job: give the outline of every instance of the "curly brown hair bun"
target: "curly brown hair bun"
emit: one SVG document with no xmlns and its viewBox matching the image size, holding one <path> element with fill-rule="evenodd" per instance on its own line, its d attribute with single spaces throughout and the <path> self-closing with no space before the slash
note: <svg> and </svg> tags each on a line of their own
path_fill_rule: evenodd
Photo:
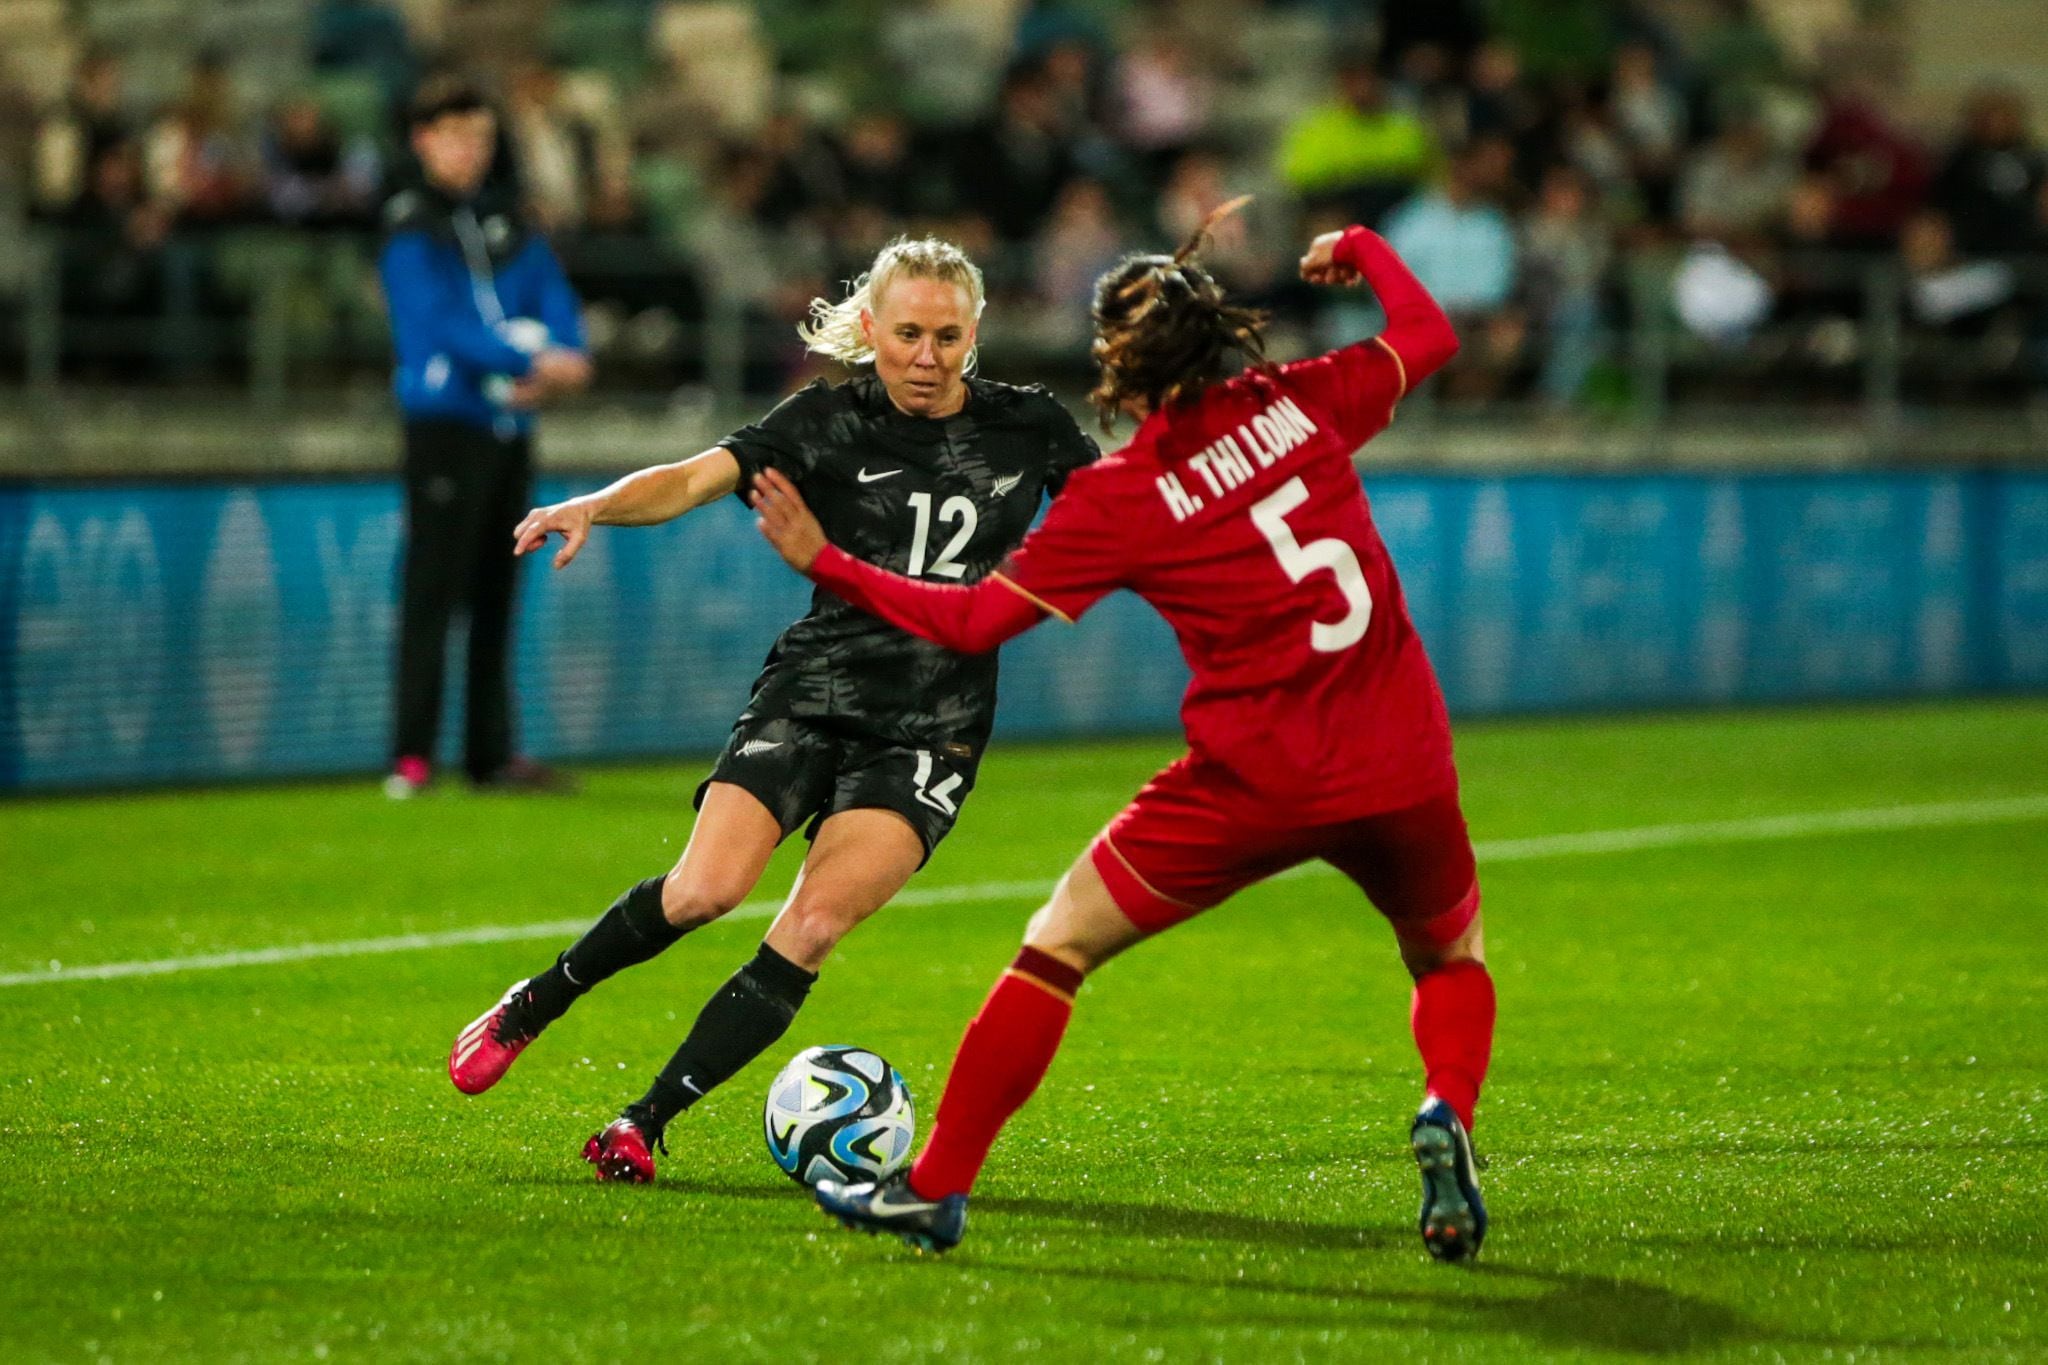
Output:
<svg viewBox="0 0 2048 1365">
<path fill-rule="evenodd" d="M 1137 254 L 1126 256 L 1096 281 L 1092 313 L 1098 335 L 1092 349 L 1100 367 L 1100 379 L 1090 395 L 1106 432 L 1113 428 L 1117 416 L 1133 399 L 1154 410 L 1189 397 L 1237 372 L 1237 356 L 1263 367 L 1265 314 L 1228 303 L 1220 286 L 1196 260 L 1218 223 L 1251 201 L 1244 195 L 1214 209 L 1173 255 Z"/>
</svg>

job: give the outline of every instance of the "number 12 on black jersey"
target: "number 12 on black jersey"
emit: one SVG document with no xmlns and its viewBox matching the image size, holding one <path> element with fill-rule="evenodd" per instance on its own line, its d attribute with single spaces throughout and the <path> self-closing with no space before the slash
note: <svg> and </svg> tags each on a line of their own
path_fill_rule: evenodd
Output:
<svg viewBox="0 0 2048 1365">
<path fill-rule="evenodd" d="M 912 549 L 908 569 L 909 576 L 933 575 L 959 579 L 965 576 L 966 566 L 955 558 L 970 542 L 978 526 L 978 514 L 972 501 L 961 495 L 950 496 L 939 506 L 937 519 L 942 523 L 958 523 L 957 531 L 928 567 L 925 562 L 933 518 L 931 493 L 919 491 L 908 496 L 915 518 Z"/>
</svg>

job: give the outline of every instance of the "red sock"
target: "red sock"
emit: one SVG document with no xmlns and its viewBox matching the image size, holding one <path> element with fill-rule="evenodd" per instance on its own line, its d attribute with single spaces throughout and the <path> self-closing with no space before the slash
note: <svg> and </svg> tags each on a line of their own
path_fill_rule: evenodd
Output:
<svg viewBox="0 0 2048 1365">
<path fill-rule="evenodd" d="M 969 1191 L 1001 1127 L 1034 1093 L 1058 1049 L 1083 973 L 1036 949 L 1025 947 L 999 980 L 966 1031 L 938 1107 L 931 1137 L 909 1173 L 912 1190 L 921 1198 L 938 1199 Z"/>
<path fill-rule="evenodd" d="M 1477 1100 L 1489 1065 L 1496 1014 L 1494 983 L 1483 964 L 1467 959 L 1425 974 L 1417 981 L 1413 995 L 1411 1021 L 1413 1035 L 1422 1058 L 1427 1091 L 1449 1103 L 1469 1132 L 1472 1128 Z"/>
</svg>

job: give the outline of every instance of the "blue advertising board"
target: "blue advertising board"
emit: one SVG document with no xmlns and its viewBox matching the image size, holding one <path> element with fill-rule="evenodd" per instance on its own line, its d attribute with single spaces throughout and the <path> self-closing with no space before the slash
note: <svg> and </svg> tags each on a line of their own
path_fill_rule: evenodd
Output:
<svg viewBox="0 0 2048 1365">
<path fill-rule="evenodd" d="M 1699 476 L 1389 476 L 1368 479 L 1375 513 L 1455 712 L 1470 713 L 1955 693 L 2048 686 L 2048 474 L 1942 472 Z M 385 765 L 402 510 L 394 481 L 0 488 L 0 789 L 369 771 Z M 720 744 L 775 633 L 803 610 L 809 590 L 758 541 L 745 510 L 730 500 L 659 528 L 601 531 L 566 573 L 533 566 L 523 580 L 516 662 L 525 748 L 558 757 L 706 752 Z M 1139 600 L 1108 599 L 1077 627 L 1047 626 L 1005 647 L 999 734 L 1043 737 L 1171 731 L 1185 670 L 1169 631 Z M 552 501 L 588 485 L 552 479 L 539 492 Z"/>
</svg>

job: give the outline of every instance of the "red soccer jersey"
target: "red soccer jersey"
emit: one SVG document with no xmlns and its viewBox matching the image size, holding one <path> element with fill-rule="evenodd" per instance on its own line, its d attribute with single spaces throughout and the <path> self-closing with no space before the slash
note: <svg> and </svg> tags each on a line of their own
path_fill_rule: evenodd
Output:
<svg viewBox="0 0 2048 1365">
<path fill-rule="evenodd" d="M 1229 770 L 1248 790 L 1311 821 L 1342 819 L 1418 803 L 1455 785 L 1448 721 L 1438 684 L 1408 615 L 1394 567 L 1374 524 L 1350 454 L 1387 425 L 1406 385 L 1399 357 L 1377 340 L 1267 372 L 1251 372 L 1147 419 L 1124 449 L 1074 475 L 1048 515 L 1001 572 L 1013 586 L 1046 609 L 1071 621 L 1112 589 L 1129 588 L 1172 625 L 1193 675 L 1181 715 L 1193 753 Z"/>
<path fill-rule="evenodd" d="M 1386 427 L 1412 379 L 1437 368 L 1457 345 L 1441 313 L 1383 241 L 1353 228 L 1339 258 L 1358 267 L 1379 293 L 1391 320 L 1386 335 L 1313 359 L 1240 376 L 1148 416 L 1125 448 L 1074 473 L 1042 523 L 991 578 L 971 588 L 923 584 L 874 569 L 828 546 L 810 571 L 820 583 L 863 607 L 954 649 L 988 649 L 1041 618 L 1023 603 L 1072 621 L 1110 591 L 1128 587 L 1172 625 L 1193 675 L 1181 712 L 1192 753 L 1258 799 L 1306 824 L 1339 821 L 1418 804 L 1455 787 L 1448 720 L 1441 695 L 1350 459 L 1353 451 Z"/>
</svg>

